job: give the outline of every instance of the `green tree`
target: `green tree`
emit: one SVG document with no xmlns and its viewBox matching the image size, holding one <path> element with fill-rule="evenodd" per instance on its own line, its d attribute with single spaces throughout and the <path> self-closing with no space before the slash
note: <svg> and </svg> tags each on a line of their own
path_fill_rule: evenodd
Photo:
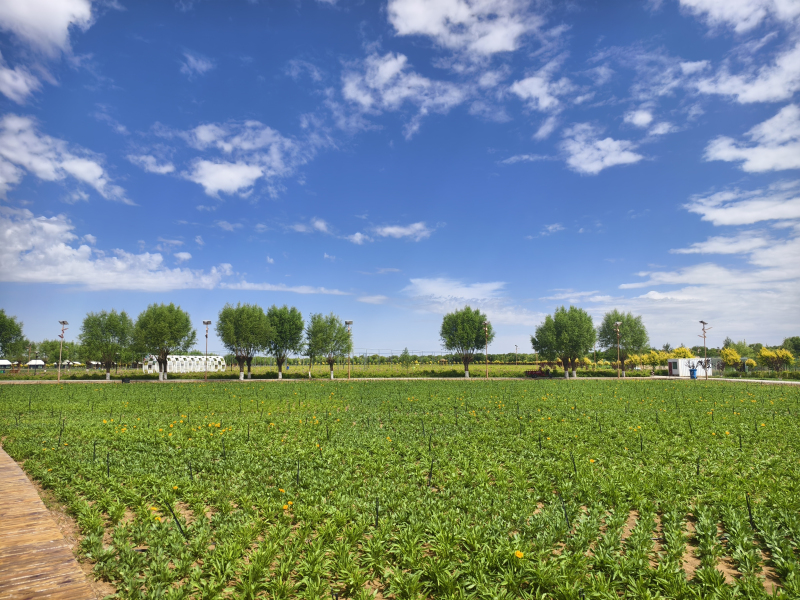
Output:
<svg viewBox="0 0 800 600">
<path fill-rule="evenodd" d="M 81 331 L 78 337 L 88 356 L 91 360 L 96 360 L 104 366 L 106 371 L 106 380 L 110 379 L 110 371 L 113 364 L 131 344 L 133 336 L 134 324 L 125 311 L 118 313 L 113 308 L 110 312 L 104 311 L 96 313 L 91 312 L 86 315 L 81 326 Z"/>
<path fill-rule="evenodd" d="M 412 359 L 407 347 L 406 347 L 400 355 L 399 360 L 400 364 L 408 371 L 409 368 L 412 362 Z"/>
<path fill-rule="evenodd" d="M 615 309 L 605 314 L 602 322 L 598 329 L 598 341 L 601 346 L 608 349 L 616 348 L 618 341 L 615 323 L 620 321 L 619 336 L 620 359 L 622 362 L 623 377 L 625 369 L 625 361 L 630 354 L 640 353 L 649 347 L 648 334 L 640 316 L 634 316 L 630 312 L 624 313 Z"/>
<path fill-rule="evenodd" d="M 216 325 L 216 331 L 225 348 L 233 354 L 240 368 L 240 380 L 244 378 L 244 366 L 247 365 L 247 378 L 251 380 L 251 370 L 252 360 L 258 352 L 266 348 L 272 336 L 272 331 L 268 317 L 260 306 L 254 305 L 237 303 L 235 307 L 230 304 L 226 304 L 219 313 Z"/>
<path fill-rule="evenodd" d="M 330 368 L 330 379 L 334 378 L 333 368 L 337 358 L 348 355 L 352 350 L 352 338 L 345 325 L 338 316 L 332 313 L 326 316 L 321 314 L 312 314 L 306 329 L 306 343 L 308 355 L 313 362 L 313 357 L 324 357 Z"/>
<path fill-rule="evenodd" d="M 741 366 L 741 357 L 737 351 L 732 347 L 733 343 L 732 340 L 730 344 L 722 349 L 720 354 L 723 361 L 726 366 L 732 367 L 738 370 Z"/>
<path fill-rule="evenodd" d="M 23 323 L 18 321 L 16 317 L 7 315 L 4 309 L 0 309 L 0 356 L 13 358 L 22 351 L 22 348 L 26 346 L 26 340 L 23 334 Z"/>
<path fill-rule="evenodd" d="M 156 355 L 159 366 L 159 380 L 167 380 L 167 358 L 169 354 L 186 352 L 193 347 L 196 341 L 196 331 L 192 326 L 190 316 L 178 306 L 172 303 L 168 304 L 150 304 L 138 317 L 134 327 L 134 345 L 139 352 Z"/>
<path fill-rule="evenodd" d="M 535 335 L 531 336 L 532 347 L 543 357 L 548 360 L 562 359 L 565 377 L 569 378 L 569 371 L 571 366 L 573 377 L 576 377 L 577 363 L 590 352 L 596 341 L 596 333 L 591 316 L 582 309 L 572 306 L 568 309 L 562 306 L 557 309 L 552 317 L 548 315 L 545 320 L 537 329 Z"/>
<path fill-rule="evenodd" d="M 794 336 L 792 337 L 788 337 L 783 340 L 782 346 L 784 349 L 788 350 L 795 356 L 800 356 L 800 336 Z"/>
<path fill-rule="evenodd" d="M 469 305 L 463 309 L 455 311 L 444 316 L 440 331 L 440 337 L 445 349 L 458 355 L 464 366 L 465 378 L 469 378 L 469 365 L 472 361 L 477 350 L 482 350 L 489 343 L 493 341 L 495 334 L 486 316 L 477 309 L 473 310 Z"/>
<path fill-rule="evenodd" d="M 297 308 L 285 305 L 281 307 L 274 305 L 268 309 L 267 316 L 271 327 L 272 333 L 267 344 L 267 353 L 275 358 L 278 368 L 278 378 L 282 380 L 282 372 L 283 366 L 289 354 L 299 354 L 303 348 L 304 321 L 300 312 Z"/>
</svg>

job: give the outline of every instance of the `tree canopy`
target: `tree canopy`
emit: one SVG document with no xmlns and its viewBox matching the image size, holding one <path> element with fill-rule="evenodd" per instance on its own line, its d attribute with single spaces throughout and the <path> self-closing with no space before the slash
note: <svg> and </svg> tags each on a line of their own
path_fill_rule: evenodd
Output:
<svg viewBox="0 0 800 600">
<path fill-rule="evenodd" d="M 563 305 L 555 311 L 553 316 L 548 315 L 531 338 L 532 347 L 545 359 L 550 360 L 561 358 L 567 378 L 570 365 L 575 377 L 578 361 L 588 353 L 594 345 L 596 340 L 596 333 L 591 316 L 584 310 L 574 306 L 567 309 Z"/>
<path fill-rule="evenodd" d="M 158 359 L 160 371 L 159 379 L 166 379 L 167 355 L 175 353 L 186 352 L 196 343 L 196 330 L 192 327 L 190 315 L 172 303 L 168 304 L 150 304 L 138 317 L 134 327 L 133 337 L 136 348 L 142 352 L 155 355 Z"/>
<path fill-rule="evenodd" d="M 787 350 L 791 352 L 795 356 L 800 356 L 800 336 L 794 336 L 792 337 L 788 337 L 783 340 L 782 347 Z"/>
<path fill-rule="evenodd" d="M 464 365 L 465 377 L 469 377 L 469 363 L 473 360 L 475 351 L 484 349 L 486 344 L 493 341 L 495 334 L 486 316 L 477 309 L 473 310 L 470 306 L 465 306 L 464 309 L 455 311 L 444 316 L 440 331 L 440 337 L 445 349 L 461 356 L 461 360 Z M 488 335 L 484 328 L 484 323 L 487 323 Z"/>
<path fill-rule="evenodd" d="M 278 368 L 278 377 L 282 379 L 282 368 L 289 354 L 297 354 L 301 352 L 304 346 L 304 323 L 301 312 L 295 307 L 290 308 L 286 305 L 279 307 L 274 305 L 268 309 L 267 316 L 272 331 L 266 346 L 267 353 L 275 358 Z"/>
<path fill-rule="evenodd" d="M 605 314 L 602 322 L 598 329 L 598 341 L 603 348 L 613 348 L 617 346 L 617 332 L 615 323 L 620 321 L 619 334 L 620 358 L 622 362 L 623 372 L 625 368 L 625 361 L 629 354 L 641 353 L 649 348 L 649 340 L 647 332 L 640 316 L 635 316 L 630 312 L 624 313 L 615 309 Z"/>
<path fill-rule="evenodd" d="M 318 313 L 311 315 L 306 330 L 306 339 L 307 351 L 310 358 L 317 357 L 325 357 L 325 361 L 329 364 L 331 378 L 333 378 L 333 367 L 337 358 L 348 355 L 352 350 L 352 341 L 351 336 L 346 327 L 339 317 L 332 313 L 326 316 Z"/>
<path fill-rule="evenodd" d="M 91 360 L 96 360 L 103 364 L 106 370 L 106 377 L 108 378 L 112 366 L 119 354 L 120 359 L 132 342 L 134 329 L 134 324 L 125 311 L 118 313 L 114 309 L 110 311 L 88 312 L 83 321 L 78 339 L 84 348 L 85 355 Z"/>
<path fill-rule="evenodd" d="M 12 358 L 19 353 L 26 344 L 22 329 L 23 323 L 18 321 L 15 316 L 7 315 L 4 309 L 0 309 L 0 356 Z"/>
<path fill-rule="evenodd" d="M 240 368 L 240 379 L 244 379 L 244 366 L 247 365 L 247 377 L 251 379 L 251 367 L 252 361 L 256 354 L 267 347 L 272 337 L 272 330 L 269 319 L 260 306 L 256 305 L 238 303 L 235 307 L 228 303 L 220 310 L 215 327 L 216 332 L 225 347 L 235 356 Z"/>
</svg>

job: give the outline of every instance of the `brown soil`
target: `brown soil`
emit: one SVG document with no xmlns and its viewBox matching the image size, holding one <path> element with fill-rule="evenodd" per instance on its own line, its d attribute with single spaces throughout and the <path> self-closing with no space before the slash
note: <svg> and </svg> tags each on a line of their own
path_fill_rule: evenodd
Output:
<svg viewBox="0 0 800 600">
<path fill-rule="evenodd" d="M 631 510 L 625 523 L 621 537 L 621 541 L 624 543 L 631 534 L 637 523 L 640 516 L 639 512 L 635 510 Z"/>
<path fill-rule="evenodd" d="M 86 576 L 87 582 L 99 600 L 117 592 L 116 588 L 110 583 L 95 579 L 93 572 L 94 565 L 79 554 L 79 545 L 83 538 L 80 534 L 80 530 L 75 520 L 67 512 L 65 507 L 56 500 L 52 492 L 43 488 L 35 481 L 31 480 L 32 483 L 64 538 L 68 546 L 75 556 L 80 567 Z"/>
<path fill-rule="evenodd" d="M 660 514 L 656 514 L 655 519 L 656 525 L 655 534 L 653 540 L 653 550 L 649 559 L 650 566 L 654 569 L 657 568 L 663 548 L 663 526 Z"/>
<path fill-rule="evenodd" d="M 682 558 L 683 564 L 683 569 L 686 574 L 688 581 L 694 578 L 696 570 L 700 568 L 701 562 L 695 553 L 696 544 L 695 541 L 695 517 L 690 513 L 687 518 L 686 525 L 686 529 L 689 539 L 687 546 Z"/>
<path fill-rule="evenodd" d="M 718 559 L 716 567 L 724 575 L 726 584 L 731 584 L 735 583 L 736 579 L 739 575 L 739 573 L 735 566 L 734 562 L 727 553 Z M 724 530 L 721 523 L 717 523 L 717 534 L 718 538 L 723 539 L 724 534 Z M 726 541 L 722 541 L 721 544 L 726 551 L 728 550 Z"/>
</svg>

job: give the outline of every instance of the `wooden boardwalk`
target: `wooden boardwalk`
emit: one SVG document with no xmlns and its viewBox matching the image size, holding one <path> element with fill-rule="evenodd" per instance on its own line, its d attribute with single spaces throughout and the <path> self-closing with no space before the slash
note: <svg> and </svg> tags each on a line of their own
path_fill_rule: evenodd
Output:
<svg viewBox="0 0 800 600">
<path fill-rule="evenodd" d="M 92 590 L 59 529 L 25 473 L 5 451 L 0 448 L 0 600 L 50 599 L 55 600 L 95 600 L 96 596 Z"/>
</svg>

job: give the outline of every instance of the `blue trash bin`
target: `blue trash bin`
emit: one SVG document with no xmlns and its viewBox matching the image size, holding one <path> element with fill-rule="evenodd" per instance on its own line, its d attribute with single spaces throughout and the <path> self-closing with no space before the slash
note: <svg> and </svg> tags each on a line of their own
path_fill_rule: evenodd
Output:
<svg viewBox="0 0 800 600">
<path fill-rule="evenodd" d="M 697 378 L 697 370 L 696 368 L 694 369 L 690 369 L 690 378 L 696 380 Z"/>
</svg>

